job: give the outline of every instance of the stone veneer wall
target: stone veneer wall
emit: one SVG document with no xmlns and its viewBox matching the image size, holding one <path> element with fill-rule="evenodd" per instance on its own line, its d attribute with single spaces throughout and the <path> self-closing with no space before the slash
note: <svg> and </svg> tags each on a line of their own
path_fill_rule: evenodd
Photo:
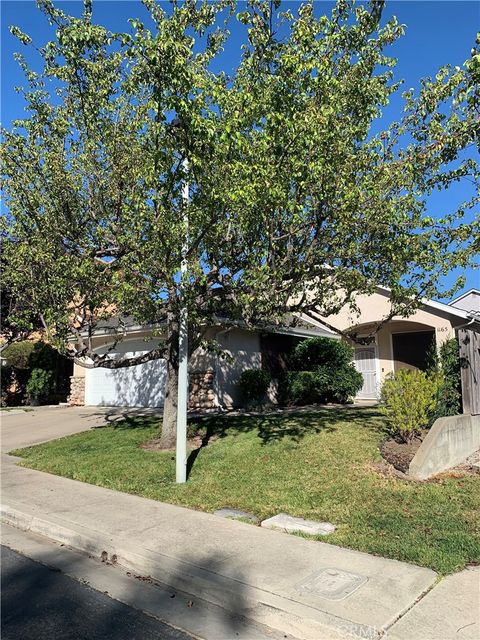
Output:
<svg viewBox="0 0 480 640">
<path fill-rule="evenodd" d="M 68 400 L 68 404 L 75 406 L 81 406 L 85 404 L 85 377 L 71 376 L 70 379 L 70 394 Z"/>
<path fill-rule="evenodd" d="M 189 409 L 207 409 L 214 408 L 215 404 L 214 379 L 215 375 L 214 369 L 208 369 L 210 370 L 199 372 L 194 372 L 190 373 L 189 404 Z"/>
</svg>

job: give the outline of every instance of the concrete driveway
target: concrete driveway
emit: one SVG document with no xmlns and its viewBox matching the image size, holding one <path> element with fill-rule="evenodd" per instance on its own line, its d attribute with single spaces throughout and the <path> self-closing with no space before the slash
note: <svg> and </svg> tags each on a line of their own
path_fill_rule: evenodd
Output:
<svg viewBox="0 0 480 640">
<path fill-rule="evenodd" d="M 1 451 L 6 453 L 16 448 L 20 448 L 84 431 L 110 422 L 114 422 L 122 419 L 127 415 L 161 415 L 161 411 L 155 410 L 114 407 L 87 407 L 45 406 L 26 411 L 22 410 L 0 411 L 1 435 Z"/>
</svg>

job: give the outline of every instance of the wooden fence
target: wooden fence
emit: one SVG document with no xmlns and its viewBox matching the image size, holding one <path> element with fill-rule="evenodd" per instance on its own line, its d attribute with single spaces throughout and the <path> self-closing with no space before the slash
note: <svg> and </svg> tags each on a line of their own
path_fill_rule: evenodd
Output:
<svg viewBox="0 0 480 640">
<path fill-rule="evenodd" d="M 467 414 L 476 415 L 480 414 L 480 333 L 470 329 L 458 329 L 458 337 L 460 349 L 461 378 L 462 390 L 463 413 Z"/>
</svg>

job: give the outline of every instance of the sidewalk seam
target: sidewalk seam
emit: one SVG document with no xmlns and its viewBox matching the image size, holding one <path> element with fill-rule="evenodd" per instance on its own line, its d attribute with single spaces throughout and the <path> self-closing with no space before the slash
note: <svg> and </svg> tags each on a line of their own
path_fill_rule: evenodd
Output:
<svg viewBox="0 0 480 640">
<path fill-rule="evenodd" d="M 386 634 L 388 631 L 390 629 L 410 611 L 418 605 L 437 585 L 441 583 L 444 578 L 443 576 L 437 575 L 437 576 L 433 583 L 422 592 L 413 603 L 409 606 L 403 611 L 390 623 L 385 626 L 384 633 Z"/>
</svg>

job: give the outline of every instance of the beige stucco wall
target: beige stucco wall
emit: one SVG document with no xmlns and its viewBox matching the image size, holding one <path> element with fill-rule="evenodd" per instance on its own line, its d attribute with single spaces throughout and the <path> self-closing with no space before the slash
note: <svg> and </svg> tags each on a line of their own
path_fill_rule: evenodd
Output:
<svg viewBox="0 0 480 640">
<path fill-rule="evenodd" d="M 223 406 L 229 407 L 238 405 L 240 401 L 238 383 L 241 372 L 247 368 L 261 368 L 260 336 L 256 333 L 237 328 L 225 330 L 221 327 L 210 327 L 203 338 L 206 340 L 217 338 L 220 348 L 225 351 L 227 356 L 233 356 L 233 360 L 226 359 L 201 347 L 192 355 L 189 367 L 190 373 L 203 372 L 210 370 L 215 370 L 214 388 L 215 392 L 215 404 L 219 403 Z M 116 351 L 124 353 L 133 350 L 148 350 L 156 347 L 153 341 L 142 341 L 150 336 L 148 332 L 139 332 L 130 335 L 128 340 L 123 341 L 117 345 Z M 93 339 L 93 348 L 100 351 L 111 342 L 111 338 L 107 336 Z M 86 369 L 80 365 L 75 364 L 73 375 L 77 377 L 85 377 Z"/>
<path fill-rule="evenodd" d="M 328 317 L 328 322 L 337 328 L 343 330 L 359 325 L 366 325 L 370 323 L 377 323 L 383 318 L 388 316 L 391 311 L 390 301 L 388 295 L 383 293 L 377 293 L 370 295 L 362 295 L 358 297 L 356 301 L 360 311 L 360 315 L 346 308 L 336 315 Z M 452 331 L 452 317 L 441 311 L 434 310 L 424 307 L 417 310 L 408 318 L 404 318 L 397 316 L 392 319 L 395 321 L 403 321 L 409 323 L 414 322 L 424 324 L 429 327 L 439 328 L 438 333 L 450 333 L 449 337 L 451 337 Z M 461 324 L 462 320 L 458 319 L 458 324 Z"/>
<path fill-rule="evenodd" d="M 376 331 L 379 322 L 390 314 L 391 310 L 389 298 L 387 293 L 378 292 L 372 295 L 363 295 L 358 297 L 357 302 L 360 312 L 359 314 L 346 308 L 336 315 L 326 319 L 329 324 L 342 331 L 354 328 L 358 336 L 372 336 L 377 347 L 378 366 L 381 384 L 387 375 L 394 370 L 392 339 L 392 333 L 401 333 L 434 330 L 437 347 L 447 340 L 455 336 L 455 326 L 462 324 L 463 320 L 450 315 L 448 311 L 424 307 L 417 310 L 407 318 L 395 317 Z"/>
<path fill-rule="evenodd" d="M 240 329 L 233 329 L 218 334 L 217 338 L 220 345 L 227 355 L 234 356 L 233 361 L 217 356 L 216 369 L 216 385 L 218 400 L 221 405 L 227 407 L 237 406 L 242 403 L 238 386 L 239 378 L 244 369 L 257 369 L 261 368 L 260 334 Z"/>
</svg>

